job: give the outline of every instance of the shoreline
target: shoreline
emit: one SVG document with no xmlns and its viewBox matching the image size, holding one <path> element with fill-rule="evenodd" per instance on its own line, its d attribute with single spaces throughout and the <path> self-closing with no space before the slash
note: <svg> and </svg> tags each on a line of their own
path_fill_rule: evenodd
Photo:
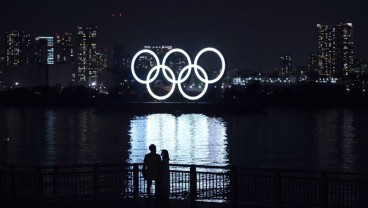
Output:
<svg viewBox="0 0 368 208">
<path fill-rule="evenodd" d="M 266 99 L 258 98 L 256 99 L 248 99 L 237 101 L 220 101 L 216 102 L 212 101 L 204 102 L 205 101 L 197 102 L 190 101 L 188 102 L 154 101 L 131 101 L 115 99 L 70 99 L 64 100 L 58 99 L 18 100 L 3 100 L 0 104 L 1 107 L 29 108 L 60 108 L 64 107 L 71 108 L 97 108 L 97 113 L 101 113 L 105 111 L 114 110 L 132 113 L 171 113 L 175 114 L 190 113 L 217 114 L 237 114 L 262 113 L 264 109 L 276 107 L 279 108 L 299 108 L 303 109 L 314 108 L 320 109 L 337 108 L 346 108 L 367 109 L 368 105 L 367 100 L 356 100 L 342 99 L 338 101 L 327 101 L 304 99 L 297 100 L 279 99 Z"/>
</svg>

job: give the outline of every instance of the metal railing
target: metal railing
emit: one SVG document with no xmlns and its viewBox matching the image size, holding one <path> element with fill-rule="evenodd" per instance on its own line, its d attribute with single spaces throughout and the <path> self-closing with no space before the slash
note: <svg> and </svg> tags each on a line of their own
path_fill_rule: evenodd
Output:
<svg viewBox="0 0 368 208">
<path fill-rule="evenodd" d="M 311 207 L 368 207 L 368 174 L 323 172 L 302 171 L 292 170 L 282 170 L 254 169 L 243 169 L 238 171 L 237 176 L 237 193 L 238 201 L 243 201 L 274 205 L 274 207 L 281 207 L 282 205 Z"/>
<path fill-rule="evenodd" d="M 285 206 L 324 207 L 368 207 L 368 174 L 314 172 L 267 169 L 240 169 L 228 167 L 170 164 L 170 198 L 194 200 L 206 200 L 228 202 L 235 204 L 239 202 L 253 203 L 278 207 Z M 6 198 L 10 200 L 51 201 L 84 200 L 101 200 L 135 198 L 147 198 L 146 187 L 146 182 L 143 178 L 142 171 L 142 164 L 110 165 L 96 165 L 60 166 L 36 166 L 6 165 L 0 166 L 0 198 Z"/>
</svg>

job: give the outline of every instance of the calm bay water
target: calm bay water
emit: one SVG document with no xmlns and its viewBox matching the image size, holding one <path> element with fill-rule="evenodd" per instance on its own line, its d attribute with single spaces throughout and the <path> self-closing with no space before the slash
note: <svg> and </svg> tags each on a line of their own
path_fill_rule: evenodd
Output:
<svg viewBox="0 0 368 208">
<path fill-rule="evenodd" d="M 36 108 L 19 108 L 1 107 L 0 112 L 0 136 L 9 135 L 10 139 L 7 149 L 3 141 L 1 145 L 0 160 L 5 163 L 8 154 L 7 162 L 15 164 L 32 164 L 57 165 L 91 163 L 107 163 L 142 162 L 144 154 L 148 152 L 148 146 L 154 142 L 159 150 L 166 149 L 170 152 L 171 163 L 211 165 L 234 165 L 240 167 L 258 167 L 311 170 L 350 171 L 368 171 L 368 109 L 354 109 L 344 108 L 322 109 L 270 108 L 259 114 L 208 116 L 200 114 L 184 114 L 180 115 L 164 114 L 134 115 L 112 111 L 101 112 L 91 108 L 56 108 L 52 109 Z"/>
</svg>

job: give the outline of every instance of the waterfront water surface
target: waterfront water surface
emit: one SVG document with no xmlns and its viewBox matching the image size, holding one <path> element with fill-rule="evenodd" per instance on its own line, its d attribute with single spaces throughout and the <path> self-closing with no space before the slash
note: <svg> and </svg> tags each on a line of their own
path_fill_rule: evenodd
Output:
<svg viewBox="0 0 368 208">
<path fill-rule="evenodd" d="M 113 164 L 129 162 L 142 162 L 144 154 L 148 152 L 147 147 L 152 143 L 156 144 L 158 150 L 168 149 L 171 159 L 171 163 L 184 164 L 213 165 L 234 165 L 240 167 L 253 167 L 290 169 L 368 172 L 367 160 L 368 156 L 368 109 L 335 108 L 325 109 L 269 108 L 260 113 L 237 115 L 209 116 L 201 114 L 161 114 L 135 115 L 112 110 L 100 111 L 93 108 L 18 108 L 2 107 L 0 111 L 0 137 L 9 136 L 10 141 L 7 147 L 1 142 L 1 161 L 16 164 L 29 164 L 58 165 L 90 163 L 109 163 Z"/>
</svg>

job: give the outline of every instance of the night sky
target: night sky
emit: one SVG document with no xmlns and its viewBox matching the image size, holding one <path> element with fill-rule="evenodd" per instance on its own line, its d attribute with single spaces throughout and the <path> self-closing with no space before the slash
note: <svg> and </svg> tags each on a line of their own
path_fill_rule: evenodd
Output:
<svg viewBox="0 0 368 208">
<path fill-rule="evenodd" d="M 152 0 L 148 1 L 136 0 L 45 0 L 2 0 L 0 10 L 0 37 L 3 41 L 5 31 L 24 30 L 35 35 L 51 35 L 57 32 L 71 32 L 75 33 L 77 25 L 83 25 L 94 24 L 98 26 L 98 47 L 112 49 L 113 44 L 118 43 L 123 44 L 127 53 L 133 54 L 146 45 L 170 45 L 181 48 L 189 52 L 193 58 L 201 48 L 209 46 L 219 49 L 226 57 L 229 68 L 260 70 L 267 70 L 280 66 L 279 59 L 281 55 L 292 54 L 294 66 L 306 65 L 306 57 L 308 52 L 316 51 L 317 45 L 317 33 L 316 24 L 337 24 L 341 22 L 352 22 L 354 27 L 355 56 L 368 59 L 368 0 L 311 0 L 307 1 L 299 0 L 245 0 L 239 1 L 221 0 L 174 0 L 168 1 Z M 122 13 L 122 17 L 112 17 L 113 13 Z M 1 52 L 4 52 L 4 41 L 0 42 Z"/>
</svg>

